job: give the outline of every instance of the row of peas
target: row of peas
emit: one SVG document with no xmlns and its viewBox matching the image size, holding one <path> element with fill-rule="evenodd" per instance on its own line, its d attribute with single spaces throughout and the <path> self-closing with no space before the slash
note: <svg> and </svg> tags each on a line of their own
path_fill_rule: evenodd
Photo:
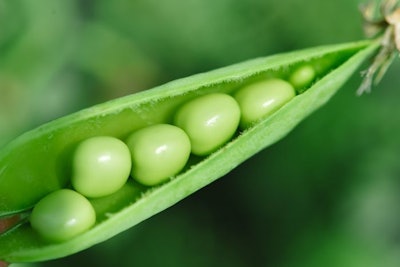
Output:
<svg viewBox="0 0 400 267">
<path fill-rule="evenodd" d="M 223 93 L 213 93 L 198 97 L 182 105 L 177 111 L 174 117 L 173 124 L 157 124 L 140 129 L 132 133 L 124 142 L 116 138 L 108 136 L 98 136 L 87 139 L 79 144 L 73 155 L 71 184 L 73 189 L 61 189 L 51 193 L 38 202 L 31 213 L 30 220 L 31 226 L 45 239 L 58 242 L 67 240 L 91 228 L 96 223 L 96 214 L 88 198 L 96 198 L 109 195 L 119 190 L 127 181 L 130 176 L 138 182 L 147 186 L 153 186 L 164 182 L 181 172 L 187 163 L 191 154 L 198 156 L 206 156 L 217 150 L 231 139 L 236 132 L 238 128 L 246 129 L 261 119 L 266 117 L 281 107 L 296 95 L 296 88 L 302 88 L 310 84 L 315 78 L 315 69 L 308 65 L 303 65 L 291 74 L 287 81 L 277 78 L 273 78 L 244 86 L 231 96 Z"/>
</svg>

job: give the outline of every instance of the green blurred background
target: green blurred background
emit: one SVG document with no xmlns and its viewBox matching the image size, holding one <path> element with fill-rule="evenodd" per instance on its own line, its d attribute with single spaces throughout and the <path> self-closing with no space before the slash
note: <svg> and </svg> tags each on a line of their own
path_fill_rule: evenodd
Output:
<svg viewBox="0 0 400 267">
<path fill-rule="evenodd" d="M 48 262 L 31 264 L 13 264 L 12 267 L 81 266 L 138 266 L 155 267 L 196 266 L 243 267 L 247 266 L 324 267 L 344 266 L 355 267 L 400 267 L 400 108 L 399 104 L 400 66 L 398 59 L 380 85 L 370 94 L 356 98 L 355 92 L 361 80 L 358 72 L 328 104 L 304 121 L 285 139 L 251 158 L 229 174 L 165 211 L 108 241 L 72 256 Z M 171 80 L 260 56 L 320 45 L 363 39 L 361 18 L 358 12 L 359 0 L 322 1 L 318 0 L 163 0 L 68 1 L 54 0 L 0 0 L 0 147 L 21 133 L 45 122 L 88 106 L 155 86 Z"/>
</svg>

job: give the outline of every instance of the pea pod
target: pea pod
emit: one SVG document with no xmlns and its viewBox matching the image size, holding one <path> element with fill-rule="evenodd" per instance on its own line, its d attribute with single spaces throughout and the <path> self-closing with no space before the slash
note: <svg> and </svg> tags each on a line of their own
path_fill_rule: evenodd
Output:
<svg viewBox="0 0 400 267">
<path fill-rule="evenodd" d="M 125 230 L 167 208 L 222 176 L 259 151 L 284 137 L 300 122 L 308 115 L 326 102 L 357 69 L 362 62 L 373 53 L 378 46 L 375 42 L 364 41 L 358 42 L 319 47 L 256 59 L 171 82 L 151 90 L 107 102 L 59 119 L 44 125 L 17 138 L 0 152 L 0 217 L 27 211 L 33 207 L 38 201 L 49 193 L 69 186 L 71 154 L 78 143 L 92 136 L 104 135 L 113 136 L 124 140 L 135 130 L 158 123 L 170 123 L 178 107 L 197 96 L 213 93 L 233 93 L 240 87 L 271 77 L 286 79 L 294 69 L 305 64 L 313 66 L 316 72 L 316 79 L 312 86 L 294 98 L 267 118 L 237 134 L 233 139 L 220 149 L 205 157 L 194 157 L 184 170 L 174 178 L 158 186 L 152 187 L 139 186 L 132 179 L 121 189 L 112 195 L 90 200 L 96 211 L 97 220 L 95 226 L 88 231 L 69 240 L 59 243 L 52 243 L 41 239 L 29 224 L 23 224 L 0 236 L 0 259 L 11 262 L 38 261 L 62 257 L 84 249 L 103 241 Z"/>
</svg>

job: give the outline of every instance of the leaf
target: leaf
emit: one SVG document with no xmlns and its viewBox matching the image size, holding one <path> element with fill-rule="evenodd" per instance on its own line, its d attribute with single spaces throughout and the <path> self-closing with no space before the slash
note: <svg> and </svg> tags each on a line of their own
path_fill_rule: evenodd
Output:
<svg viewBox="0 0 400 267">
<path fill-rule="evenodd" d="M 247 130 L 238 133 L 234 139 L 219 150 L 205 158 L 194 158 L 183 172 L 164 184 L 152 188 L 140 186 L 131 179 L 121 190 L 111 196 L 91 200 L 97 215 L 96 225 L 90 230 L 81 235 L 62 243 L 49 243 L 40 238 L 31 228 L 29 224 L 23 224 L 0 236 L 0 259 L 11 262 L 38 261 L 62 257 L 79 251 L 110 238 L 173 205 L 182 199 L 219 178 L 256 153 L 287 135 L 292 129 L 312 112 L 328 101 L 331 97 L 357 69 L 362 62 L 374 52 L 379 44 L 367 41 L 319 47 L 256 59 L 171 82 L 150 90 L 104 103 L 48 123 L 21 136 L 0 152 L 0 217 L 28 210 L 40 199 L 50 192 L 68 186 L 70 173 L 69 163 L 72 152 L 77 143 L 89 137 L 99 135 L 109 135 L 124 139 L 130 132 L 151 124 L 171 122 L 172 115 L 179 105 L 194 97 L 212 92 L 220 92 L 231 93 L 243 85 L 271 77 L 287 77 L 293 69 L 304 63 L 310 64 L 316 68 L 318 79 L 310 88 L 296 97 L 272 115 Z"/>
</svg>

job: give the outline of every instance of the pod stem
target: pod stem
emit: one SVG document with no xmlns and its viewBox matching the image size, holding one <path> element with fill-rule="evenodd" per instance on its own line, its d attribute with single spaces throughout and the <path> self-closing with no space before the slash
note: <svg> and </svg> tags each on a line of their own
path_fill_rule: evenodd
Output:
<svg viewBox="0 0 400 267">
<path fill-rule="evenodd" d="M 22 213 L 16 214 L 9 216 L 0 218 L 0 235 L 6 233 L 6 232 L 11 230 L 21 224 L 25 222 L 28 216 L 28 213 L 26 212 Z M 1 267 L 2 267 L 1 263 L 0 266 Z"/>
<path fill-rule="evenodd" d="M 378 40 L 380 43 L 380 49 L 374 58 L 372 63 L 367 69 L 361 73 L 364 77 L 362 82 L 357 91 L 357 95 L 361 95 L 364 93 L 370 93 L 372 85 L 378 84 L 381 80 L 400 50 L 400 9 L 398 0 L 385 0 L 380 4 L 379 12 L 377 3 L 370 2 L 360 7 L 360 12 L 362 13 L 364 20 L 364 30 L 367 37 L 372 37 L 380 34 Z"/>
</svg>

